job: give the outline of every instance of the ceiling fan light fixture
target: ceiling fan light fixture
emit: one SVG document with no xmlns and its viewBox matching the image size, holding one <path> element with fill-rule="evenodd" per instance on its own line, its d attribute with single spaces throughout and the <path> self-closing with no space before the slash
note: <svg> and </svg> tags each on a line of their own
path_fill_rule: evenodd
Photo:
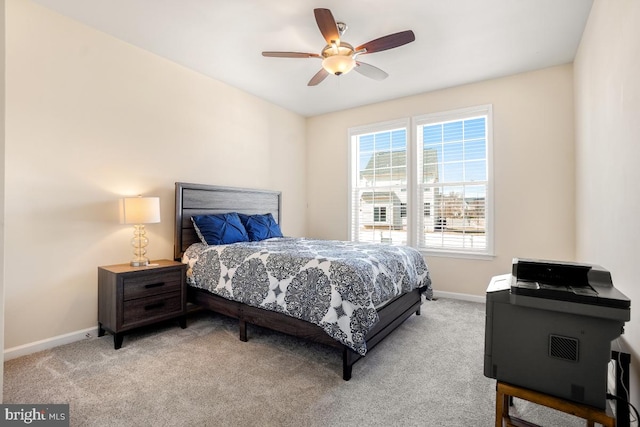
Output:
<svg viewBox="0 0 640 427">
<path fill-rule="evenodd" d="M 330 73 L 338 76 L 349 72 L 355 67 L 356 63 L 352 56 L 335 55 L 333 56 L 328 56 L 322 61 L 322 65 L 325 70 Z"/>
<path fill-rule="evenodd" d="M 297 52 L 284 52 L 264 51 L 262 55 L 268 57 L 295 58 L 317 58 L 322 59 L 322 68 L 312 77 L 307 86 L 316 86 L 320 83 L 330 74 L 338 76 L 345 74 L 354 69 L 360 74 L 376 80 L 382 80 L 388 77 L 387 73 L 377 67 L 356 60 L 359 56 L 395 48 L 414 41 L 416 35 L 410 30 L 390 34 L 370 41 L 355 48 L 350 44 L 343 41 L 342 37 L 347 29 L 347 25 L 342 22 L 336 22 L 330 10 L 323 8 L 315 8 L 314 13 L 317 25 L 327 44 L 322 50 L 320 54 Z"/>
</svg>

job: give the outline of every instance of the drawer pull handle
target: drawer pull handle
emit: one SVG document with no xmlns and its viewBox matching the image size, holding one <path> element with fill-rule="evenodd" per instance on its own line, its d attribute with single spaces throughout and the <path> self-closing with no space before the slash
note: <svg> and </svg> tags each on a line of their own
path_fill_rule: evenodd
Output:
<svg viewBox="0 0 640 427">
<path fill-rule="evenodd" d="M 151 310 L 160 308 L 164 307 L 165 303 L 166 302 L 158 302 L 158 303 L 146 305 L 144 308 L 146 310 Z"/>
<path fill-rule="evenodd" d="M 148 289 L 158 287 L 164 286 L 165 283 L 164 282 L 160 282 L 160 283 L 149 284 L 145 285 L 145 288 Z"/>
</svg>

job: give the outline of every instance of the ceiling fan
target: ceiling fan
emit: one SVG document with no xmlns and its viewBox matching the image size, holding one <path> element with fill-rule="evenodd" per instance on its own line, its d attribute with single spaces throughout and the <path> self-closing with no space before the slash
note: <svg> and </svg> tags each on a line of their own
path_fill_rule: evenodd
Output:
<svg viewBox="0 0 640 427">
<path fill-rule="evenodd" d="M 261 53 L 264 57 L 299 58 L 317 58 L 322 59 L 322 69 L 315 74 L 308 83 L 308 86 L 315 86 L 322 82 L 329 74 L 340 75 L 345 74 L 354 69 L 361 74 L 376 80 L 382 80 L 389 76 L 386 72 L 372 65 L 357 60 L 358 56 L 382 51 L 398 47 L 414 41 L 415 37 L 413 31 L 409 30 L 391 34 L 370 41 L 354 48 L 351 44 L 345 42 L 340 39 L 347 29 L 347 25 L 341 22 L 336 22 L 329 9 L 318 8 L 313 11 L 320 31 L 328 44 L 322 50 L 320 54 L 312 53 L 265 51 Z"/>
</svg>

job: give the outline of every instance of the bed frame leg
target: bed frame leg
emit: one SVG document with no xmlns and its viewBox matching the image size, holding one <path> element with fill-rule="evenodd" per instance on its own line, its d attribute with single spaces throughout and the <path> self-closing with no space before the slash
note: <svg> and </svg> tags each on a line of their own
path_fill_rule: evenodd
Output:
<svg viewBox="0 0 640 427">
<path fill-rule="evenodd" d="M 245 321 L 243 320 L 239 320 L 239 337 L 242 342 L 247 342 L 247 325 Z"/>
<path fill-rule="evenodd" d="M 348 381 L 351 379 L 352 373 L 352 366 L 347 364 L 343 358 L 343 379 L 344 381 Z"/>
<path fill-rule="evenodd" d="M 352 373 L 352 367 L 355 361 L 359 359 L 358 355 L 347 347 L 345 346 L 343 349 L 343 380 L 348 381 L 351 379 Z"/>
<path fill-rule="evenodd" d="M 343 380 L 345 381 L 349 381 L 351 378 L 352 372 L 352 368 L 351 366 L 347 366 L 343 368 Z"/>
<path fill-rule="evenodd" d="M 415 313 L 417 316 L 421 315 L 421 307 L 418 307 L 418 308 Z"/>
</svg>

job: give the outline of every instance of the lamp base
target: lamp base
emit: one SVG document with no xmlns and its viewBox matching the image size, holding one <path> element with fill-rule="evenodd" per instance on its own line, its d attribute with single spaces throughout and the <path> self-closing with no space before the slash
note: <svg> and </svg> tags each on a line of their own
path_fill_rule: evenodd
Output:
<svg viewBox="0 0 640 427">
<path fill-rule="evenodd" d="M 134 256 L 130 263 L 131 266 L 136 267 L 140 267 L 149 265 L 149 260 L 146 256 L 146 247 L 148 244 L 148 240 L 146 236 L 146 233 L 144 224 L 135 224 L 134 227 L 134 236 L 131 241 L 131 243 L 134 248 L 133 252 Z"/>
</svg>

